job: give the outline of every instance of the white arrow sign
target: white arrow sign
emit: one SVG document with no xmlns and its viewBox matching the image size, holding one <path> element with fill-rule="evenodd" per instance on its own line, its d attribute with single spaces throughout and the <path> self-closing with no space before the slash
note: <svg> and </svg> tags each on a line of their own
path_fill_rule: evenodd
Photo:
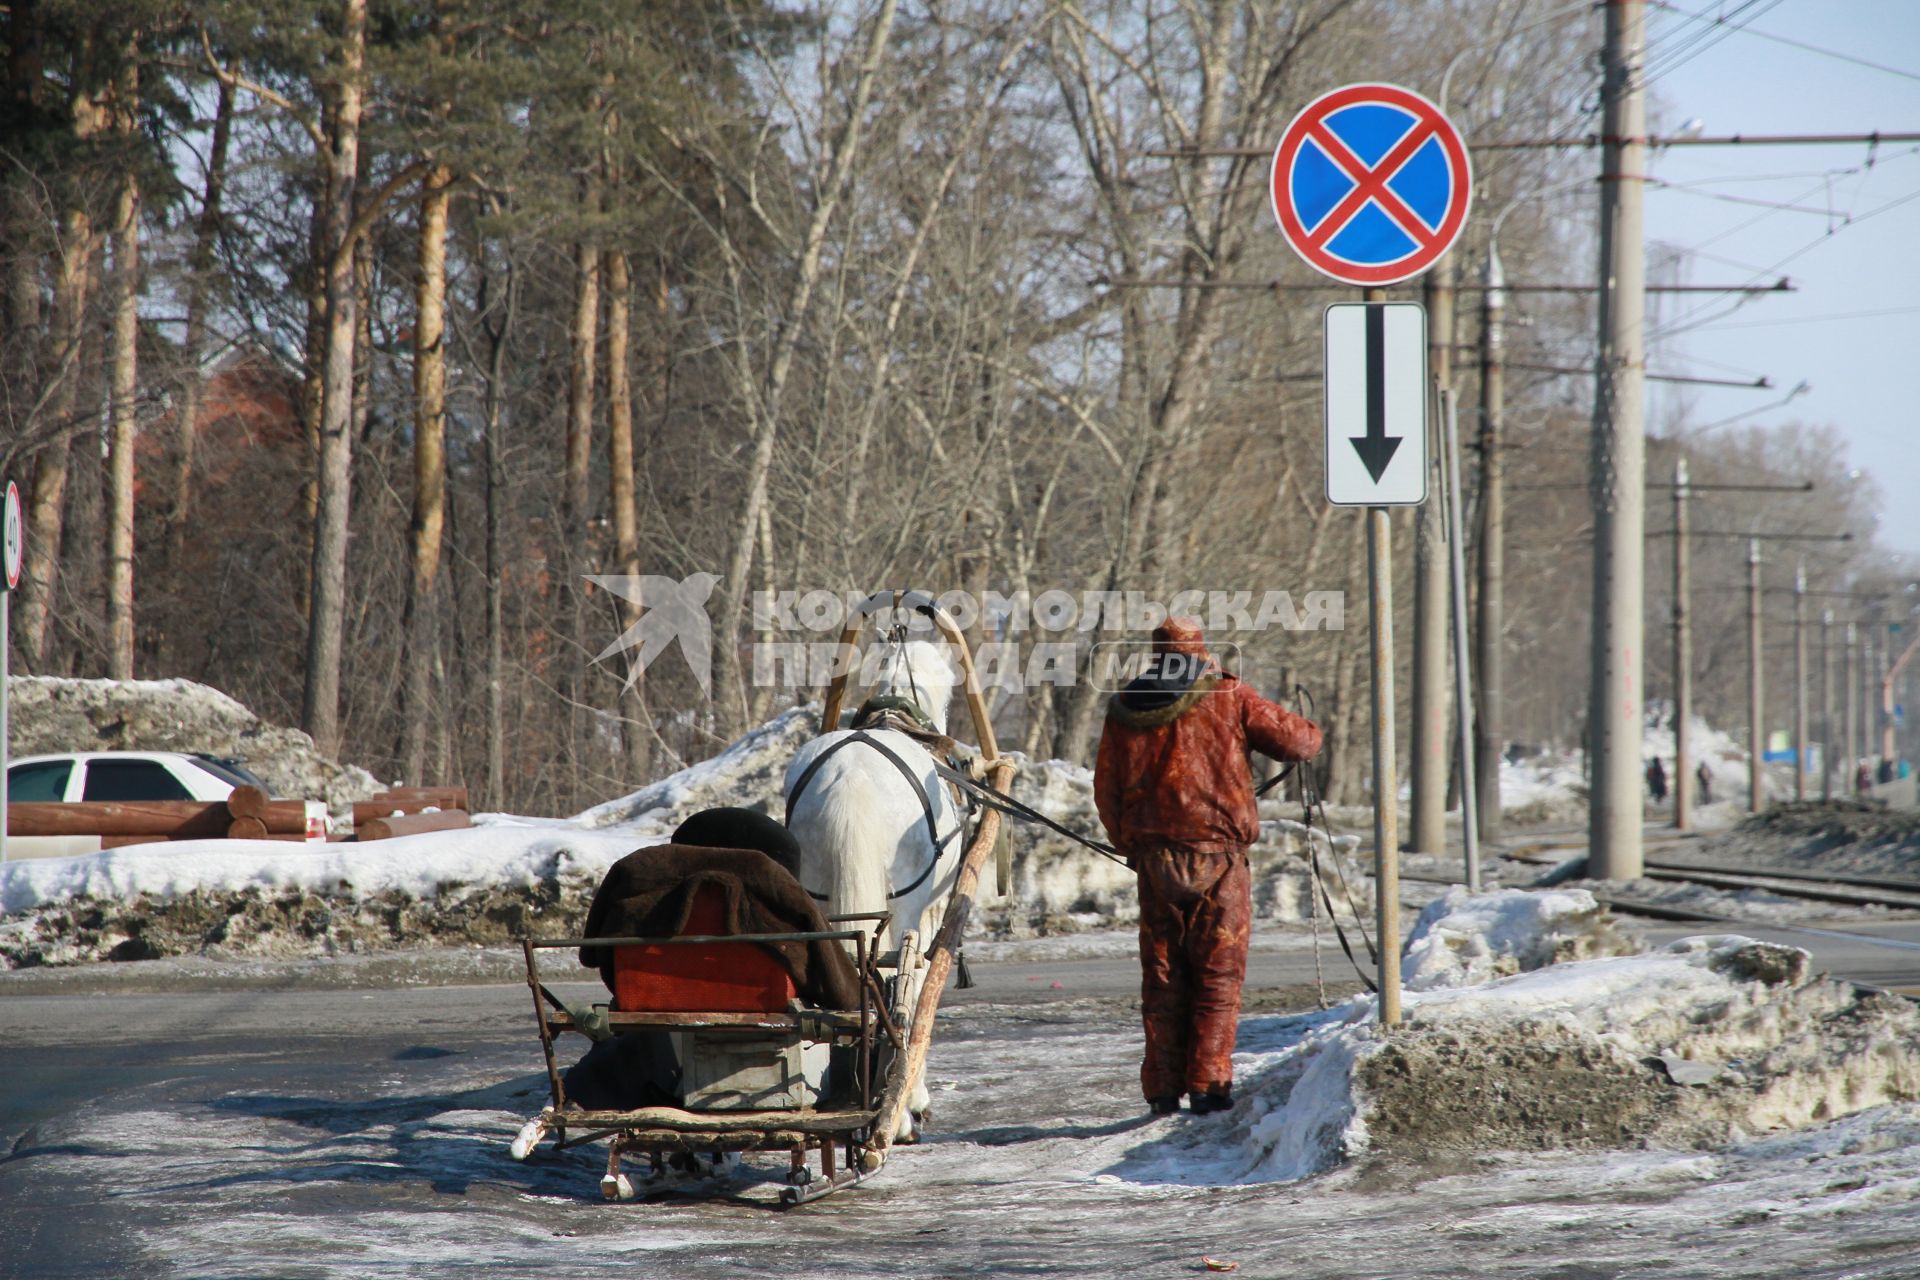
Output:
<svg viewBox="0 0 1920 1280">
<path fill-rule="evenodd" d="M 1327 500 L 1334 505 L 1373 506 L 1418 505 L 1427 500 L 1427 339 L 1425 310 L 1417 303 L 1342 303 L 1330 305 L 1325 312 L 1325 488 Z"/>
</svg>

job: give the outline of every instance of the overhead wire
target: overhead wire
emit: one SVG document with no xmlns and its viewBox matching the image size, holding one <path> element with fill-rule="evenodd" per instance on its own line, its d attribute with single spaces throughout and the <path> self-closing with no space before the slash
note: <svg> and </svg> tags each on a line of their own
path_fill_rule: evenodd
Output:
<svg viewBox="0 0 1920 1280">
<path fill-rule="evenodd" d="M 1871 61 L 1854 55 L 1753 28 L 1751 21 L 1737 29 L 1738 33 L 1908 79 L 1920 82 L 1920 73 Z M 1717 21 L 1709 15 L 1691 13 L 1663 0 L 1652 0 L 1654 7 L 1681 17 L 1708 22 Z"/>
</svg>

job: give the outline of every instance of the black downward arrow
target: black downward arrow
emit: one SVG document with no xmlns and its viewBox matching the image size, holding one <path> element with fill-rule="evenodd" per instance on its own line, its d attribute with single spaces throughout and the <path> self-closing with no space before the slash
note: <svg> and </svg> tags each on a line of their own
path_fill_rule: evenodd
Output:
<svg viewBox="0 0 1920 1280">
<path fill-rule="evenodd" d="M 1386 400 L 1385 391 L 1386 354 L 1385 349 L 1385 306 L 1378 304 L 1368 304 L 1365 313 L 1365 360 L 1367 431 L 1365 436 L 1350 437 L 1350 441 L 1376 485 L 1403 440 L 1385 435 Z"/>
</svg>

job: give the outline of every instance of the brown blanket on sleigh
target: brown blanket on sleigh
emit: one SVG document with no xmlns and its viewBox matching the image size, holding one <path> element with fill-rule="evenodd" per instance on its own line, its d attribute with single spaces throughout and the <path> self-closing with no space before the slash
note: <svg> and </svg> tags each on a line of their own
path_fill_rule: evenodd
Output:
<svg viewBox="0 0 1920 1280">
<path fill-rule="evenodd" d="M 714 886 L 725 899 L 727 934 L 830 932 L 821 910 L 796 879 L 764 853 L 746 849 L 720 849 L 670 844 L 643 848 L 619 860 L 606 874 L 589 908 L 583 937 L 668 937 L 683 933 L 696 895 L 704 886 Z M 859 1008 L 859 977 L 841 942 L 818 940 L 759 944 L 781 961 L 793 978 L 802 999 L 818 1007 L 843 1010 Z M 610 948 L 583 946 L 578 953 L 581 965 L 598 968 L 610 992 L 613 988 L 613 956 Z"/>
</svg>

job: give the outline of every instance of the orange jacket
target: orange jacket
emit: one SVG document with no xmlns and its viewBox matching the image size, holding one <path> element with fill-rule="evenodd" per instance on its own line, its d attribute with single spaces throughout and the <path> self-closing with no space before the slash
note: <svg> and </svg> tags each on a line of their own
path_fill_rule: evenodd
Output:
<svg viewBox="0 0 1920 1280">
<path fill-rule="evenodd" d="M 1249 748 L 1281 761 L 1305 761 L 1318 753 L 1323 736 L 1315 724 L 1259 696 L 1235 677 L 1215 671 L 1201 677 L 1168 705 L 1143 709 L 1130 705 L 1125 692 L 1110 698 L 1094 774 L 1095 804 L 1115 848 L 1132 857 L 1168 847 L 1202 854 L 1245 849 L 1258 840 L 1259 824 L 1251 776 L 1245 757 Z"/>
</svg>

